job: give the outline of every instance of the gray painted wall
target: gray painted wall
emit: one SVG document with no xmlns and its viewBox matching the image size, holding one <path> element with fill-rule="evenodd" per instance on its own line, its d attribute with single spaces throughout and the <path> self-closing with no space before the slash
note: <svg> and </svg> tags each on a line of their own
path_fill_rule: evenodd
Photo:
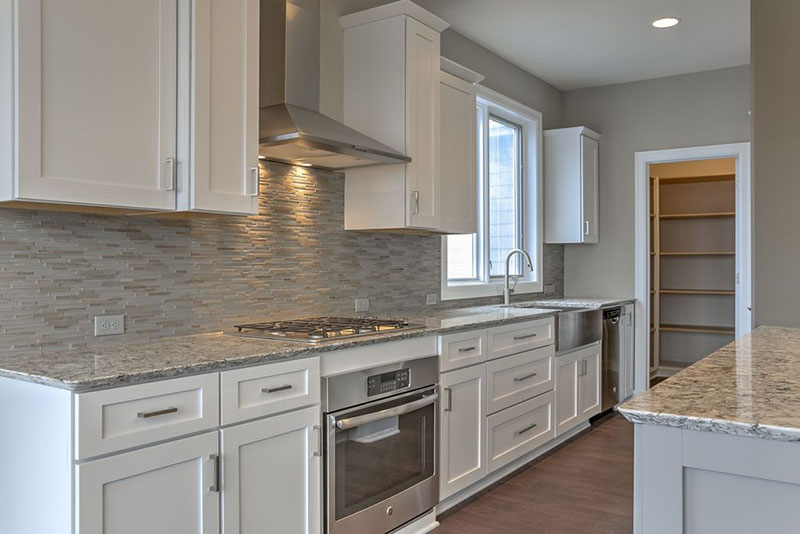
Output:
<svg viewBox="0 0 800 534">
<path fill-rule="evenodd" d="M 800 167 L 797 156 L 800 151 L 800 70 L 797 66 L 800 55 L 800 36 L 795 25 L 800 18 L 800 3 L 796 0 L 761 0 L 751 2 L 751 35 L 753 66 L 754 158 L 754 306 L 755 323 L 800 327 L 800 234 L 797 229 L 797 214 L 800 203 Z"/>
<path fill-rule="evenodd" d="M 600 151 L 599 223 L 600 243 L 596 245 L 569 245 L 565 247 L 565 295 L 570 296 L 596 296 L 633 297 L 634 291 L 634 153 L 641 151 L 748 141 L 750 137 L 750 67 L 745 66 L 733 68 L 574 91 L 564 93 L 564 126 L 587 126 L 603 134 Z"/>
</svg>

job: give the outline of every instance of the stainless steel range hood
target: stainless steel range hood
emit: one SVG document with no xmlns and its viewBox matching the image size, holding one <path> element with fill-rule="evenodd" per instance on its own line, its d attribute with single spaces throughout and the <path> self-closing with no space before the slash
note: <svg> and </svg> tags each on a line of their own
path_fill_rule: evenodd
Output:
<svg viewBox="0 0 800 534">
<path fill-rule="evenodd" d="M 367 165 L 407 163 L 410 158 L 383 144 L 320 113 L 319 106 L 320 17 L 319 12 L 319 0 L 261 0 L 260 33 L 260 83 L 259 152 L 262 158 L 306 166 L 337 170 Z"/>
</svg>

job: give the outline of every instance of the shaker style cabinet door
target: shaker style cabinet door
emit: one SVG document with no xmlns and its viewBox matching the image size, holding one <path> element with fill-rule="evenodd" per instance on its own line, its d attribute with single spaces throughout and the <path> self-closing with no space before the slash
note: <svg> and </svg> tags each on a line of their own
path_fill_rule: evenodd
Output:
<svg viewBox="0 0 800 534">
<path fill-rule="evenodd" d="M 184 170 L 181 181 L 189 185 L 188 206 L 183 206 L 184 198 L 179 198 L 179 209 L 238 214 L 256 214 L 258 209 L 259 171 L 258 163 L 259 33 L 260 0 L 195 0 L 193 12 L 194 46 L 192 57 L 193 71 L 191 158 L 192 165 Z"/>
<path fill-rule="evenodd" d="M 187 7 L 187 0 L 16 0 L 16 30 L 14 52 L 19 71 L 16 80 L 17 115 L 16 132 L 17 167 L 12 186 L 3 192 L 5 200 L 37 201 L 164 210 L 175 210 L 178 167 L 184 163 L 177 160 L 178 54 L 178 24 L 179 6 Z"/>
<path fill-rule="evenodd" d="M 287 534 L 319 534 L 321 517 L 321 436 L 319 406 L 313 407 L 228 428 L 222 430 L 223 482 L 222 488 L 223 534 L 261 534 L 265 532 Z"/>
<path fill-rule="evenodd" d="M 81 464 L 76 467 L 76 532 L 84 534 L 219 534 L 220 509 L 217 476 L 218 432 L 209 433 Z"/>
<path fill-rule="evenodd" d="M 598 141 L 582 134 L 581 139 L 582 197 L 583 213 L 583 243 L 598 243 L 599 239 L 598 224 L 598 165 L 599 145 Z"/>
<path fill-rule="evenodd" d="M 442 393 L 440 405 L 441 422 L 440 429 L 440 466 L 440 498 L 444 499 L 480 480 L 487 475 L 486 428 L 486 365 L 478 365 L 441 374 L 440 384 Z"/>
<path fill-rule="evenodd" d="M 582 420 L 586 420 L 600 412 L 601 406 L 601 345 L 599 344 L 581 350 L 578 363 L 579 367 L 579 407 Z"/>
<path fill-rule="evenodd" d="M 581 366 L 574 353 L 555 358 L 555 432 L 557 437 L 580 423 L 579 392 L 579 377 Z"/>
</svg>

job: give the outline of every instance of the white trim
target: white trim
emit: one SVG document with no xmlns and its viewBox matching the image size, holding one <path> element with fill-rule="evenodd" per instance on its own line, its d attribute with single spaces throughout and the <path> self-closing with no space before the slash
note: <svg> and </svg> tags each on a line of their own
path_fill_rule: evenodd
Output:
<svg viewBox="0 0 800 534">
<path fill-rule="evenodd" d="M 525 197 L 524 207 L 535 206 L 534 217 L 529 217 L 528 210 L 523 210 L 523 247 L 531 254 L 535 264 L 536 280 L 520 279 L 515 288 L 515 294 L 542 293 L 544 284 L 543 262 L 542 258 L 543 250 L 543 146 L 542 113 L 481 85 L 476 85 L 478 104 L 488 107 L 489 111 L 521 125 L 523 130 L 523 190 Z M 502 295 L 503 281 L 455 283 L 449 286 L 447 276 L 447 246 L 446 237 L 442 237 L 441 300 L 451 300 Z M 534 163 L 530 165 L 530 159 L 535 159 Z M 535 184 L 532 189 L 529 184 Z"/>
<path fill-rule="evenodd" d="M 478 84 L 485 79 L 485 76 L 470 69 L 460 64 L 445 57 L 440 57 L 440 66 L 441 70 L 450 74 L 471 84 Z"/>
<path fill-rule="evenodd" d="M 339 22 L 342 28 L 345 29 L 386 19 L 397 16 L 406 16 L 412 18 L 434 30 L 440 33 L 450 27 L 451 24 L 409 0 L 398 0 L 393 2 L 339 17 Z"/>
<path fill-rule="evenodd" d="M 751 142 L 731 144 L 637 152 L 635 158 L 635 293 L 636 300 L 635 349 L 635 392 L 639 393 L 649 389 L 650 372 L 649 327 L 650 323 L 649 296 L 650 281 L 649 256 L 650 247 L 649 224 L 649 165 L 657 163 L 726 158 L 736 158 L 736 268 L 739 278 L 736 288 L 736 336 L 740 337 L 752 329 L 752 193 L 751 166 Z"/>
</svg>

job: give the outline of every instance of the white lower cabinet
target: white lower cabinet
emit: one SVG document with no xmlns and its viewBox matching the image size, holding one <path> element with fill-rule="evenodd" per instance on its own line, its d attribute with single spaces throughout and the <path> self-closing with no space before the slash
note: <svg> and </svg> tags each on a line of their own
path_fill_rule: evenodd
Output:
<svg viewBox="0 0 800 534">
<path fill-rule="evenodd" d="M 487 423 L 488 453 L 488 467 L 491 472 L 525 455 L 555 437 L 553 421 L 554 397 L 552 391 L 544 394 L 497 413 L 488 417 Z"/>
<path fill-rule="evenodd" d="M 253 534 L 267 532 L 291 534 L 316 534 L 320 532 L 321 510 L 320 485 L 322 453 L 319 407 L 313 407 L 236 426 L 221 430 L 223 480 L 222 484 L 223 534 Z"/>
<path fill-rule="evenodd" d="M 441 389 L 443 397 L 440 407 L 441 412 L 440 435 L 440 498 L 444 499 L 480 480 L 487 474 L 485 439 L 486 435 L 486 365 L 478 365 L 441 374 Z"/>
<path fill-rule="evenodd" d="M 209 433 L 81 464 L 76 467 L 76 485 L 77 495 L 76 532 L 83 534 L 212 534 L 219 532 L 220 500 L 216 480 L 216 464 L 219 450 L 218 431 Z"/>
<path fill-rule="evenodd" d="M 568 354 L 556 357 L 555 371 L 556 381 L 556 435 L 562 434 L 600 412 L 601 406 L 601 345 L 596 343 Z"/>
</svg>

